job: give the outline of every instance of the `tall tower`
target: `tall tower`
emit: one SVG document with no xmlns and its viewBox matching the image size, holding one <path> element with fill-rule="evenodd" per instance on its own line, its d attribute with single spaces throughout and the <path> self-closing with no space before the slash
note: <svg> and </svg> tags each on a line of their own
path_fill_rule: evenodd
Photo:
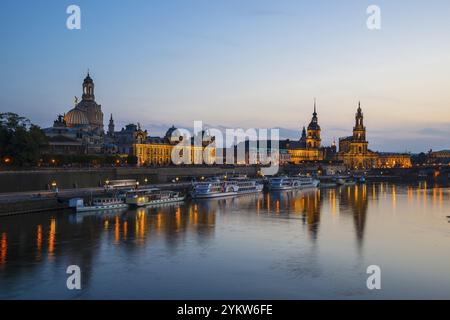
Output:
<svg viewBox="0 0 450 320">
<path fill-rule="evenodd" d="M 355 125 L 353 129 L 353 136 L 352 141 L 351 152 L 356 153 L 367 153 L 368 149 L 368 143 L 366 140 L 366 129 L 363 122 L 363 115 L 360 102 L 359 101 L 357 112 L 355 116 Z"/>
<path fill-rule="evenodd" d="M 101 105 L 97 104 L 95 100 L 94 89 L 94 83 L 88 71 L 87 75 L 84 80 L 82 86 L 83 92 L 82 96 L 82 100 L 77 104 L 76 109 L 83 111 L 86 115 L 90 126 L 93 131 L 97 131 L 99 135 L 104 135 L 103 113 L 101 109 Z"/>
<path fill-rule="evenodd" d="M 115 127 L 113 117 L 113 115 L 111 114 L 108 127 L 108 135 L 111 137 L 115 136 L 114 135 Z"/>
<path fill-rule="evenodd" d="M 91 77 L 90 78 L 89 70 L 85 79 L 84 78 L 83 87 L 83 92 L 82 99 L 88 101 L 93 101 L 95 100 L 94 89 L 94 83 Z"/>
<path fill-rule="evenodd" d="M 318 123 L 318 119 L 316 109 L 316 101 L 314 98 L 314 110 L 312 119 L 309 125 L 308 125 L 306 141 L 306 147 L 309 148 L 319 148 L 321 144 L 321 139 L 320 137 L 321 129 Z"/>
</svg>

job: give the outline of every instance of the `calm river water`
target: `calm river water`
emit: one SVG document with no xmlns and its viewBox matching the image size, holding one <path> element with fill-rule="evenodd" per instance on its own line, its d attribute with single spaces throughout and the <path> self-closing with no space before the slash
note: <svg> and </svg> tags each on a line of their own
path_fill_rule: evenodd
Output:
<svg viewBox="0 0 450 320">
<path fill-rule="evenodd" d="M 311 299 L 450 298 L 450 202 L 450 189 L 424 185 L 416 186 L 395 185 L 384 183 L 305 192 L 300 191 L 259 194 L 226 199 L 191 202 L 144 209 L 93 214 L 77 214 L 56 212 L 0 218 L 0 298 L 7 299 L 262 299 Z M 81 290 L 69 291 L 66 285 L 68 265 L 78 265 L 81 269 Z M 370 264 L 381 267 L 381 290 L 367 290 L 367 268 Z"/>
</svg>

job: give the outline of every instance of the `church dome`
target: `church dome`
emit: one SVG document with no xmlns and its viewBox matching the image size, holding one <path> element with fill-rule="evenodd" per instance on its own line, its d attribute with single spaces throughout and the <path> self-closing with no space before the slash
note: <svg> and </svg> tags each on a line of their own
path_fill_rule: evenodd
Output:
<svg viewBox="0 0 450 320">
<path fill-rule="evenodd" d="M 170 139 L 172 136 L 172 134 L 178 129 L 174 126 L 170 127 L 172 128 L 169 128 L 165 135 L 165 137 Z"/>
<path fill-rule="evenodd" d="M 169 128 L 165 135 L 165 139 L 169 141 L 172 144 L 178 143 L 180 140 L 181 134 L 178 129 L 174 126 L 170 127 L 172 128 Z"/>
<path fill-rule="evenodd" d="M 66 121 L 67 126 L 88 125 L 89 125 L 89 121 L 85 113 L 82 111 L 78 109 L 75 108 L 71 110 L 64 116 L 65 123 Z"/>
</svg>

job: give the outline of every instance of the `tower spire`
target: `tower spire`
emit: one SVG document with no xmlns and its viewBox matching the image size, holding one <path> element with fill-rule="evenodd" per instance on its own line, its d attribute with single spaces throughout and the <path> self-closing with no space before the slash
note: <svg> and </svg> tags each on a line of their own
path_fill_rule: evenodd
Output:
<svg viewBox="0 0 450 320">
<path fill-rule="evenodd" d="M 316 98 L 314 98 L 314 114 L 317 114 L 316 109 Z"/>
</svg>

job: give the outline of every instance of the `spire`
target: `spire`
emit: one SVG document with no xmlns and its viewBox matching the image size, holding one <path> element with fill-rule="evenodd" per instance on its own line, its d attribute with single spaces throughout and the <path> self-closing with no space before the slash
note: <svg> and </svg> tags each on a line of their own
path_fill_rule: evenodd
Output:
<svg viewBox="0 0 450 320">
<path fill-rule="evenodd" d="M 115 127 L 112 112 L 111 114 L 108 127 L 108 135 L 112 137 L 113 136 L 114 136 Z"/>
<path fill-rule="evenodd" d="M 314 98 L 314 111 L 313 115 L 317 115 L 316 108 L 316 98 Z"/>
<path fill-rule="evenodd" d="M 305 142 L 306 140 L 307 135 L 306 133 L 306 129 L 304 125 L 302 131 L 302 132 L 300 140 L 301 142 Z"/>
</svg>

